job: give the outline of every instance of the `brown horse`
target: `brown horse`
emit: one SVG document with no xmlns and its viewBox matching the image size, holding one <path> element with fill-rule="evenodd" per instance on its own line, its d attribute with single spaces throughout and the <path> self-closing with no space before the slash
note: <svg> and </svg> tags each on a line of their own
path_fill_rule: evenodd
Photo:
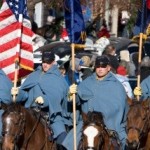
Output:
<svg viewBox="0 0 150 150">
<path fill-rule="evenodd" d="M 83 120 L 82 137 L 78 147 L 78 150 L 121 150 L 120 142 L 119 142 L 117 133 L 115 131 L 111 131 L 107 129 L 104 123 L 102 114 L 99 112 L 95 112 L 96 111 L 92 112 L 88 112 L 88 114 L 83 114 Z"/>
<path fill-rule="evenodd" d="M 126 126 L 127 134 L 127 142 L 126 142 L 129 149 L 139 149 L 150 150 L 150 99 L 146 99 L 148 100 L 139 101 L 135 100 L 128 100 L 128 102 L 130 106 L 127 116 L 127 128 Z"/>
<path fill-rule="evenodd" d="M 47 128 L 45 124 L 44 126 L 42 122 L 41 124 L 41 117 L 40 112 L 36 113 L 32 110 L 30 109 L 25 109 L 21 104 L 13 103 L 13 104 L 2 106 L 2 107 L 4 110 L 4 112 L 2 116 L 2 124 L 3 122 L 2 133 L 3 137 L 2 142 L 2 150 L 14 150 L 17 146 L 17 149 L 22 150 L 54 150 L 56 149 L 56 145 L 54 142 L 50 142 L 48 139 Z"/>
</svg>

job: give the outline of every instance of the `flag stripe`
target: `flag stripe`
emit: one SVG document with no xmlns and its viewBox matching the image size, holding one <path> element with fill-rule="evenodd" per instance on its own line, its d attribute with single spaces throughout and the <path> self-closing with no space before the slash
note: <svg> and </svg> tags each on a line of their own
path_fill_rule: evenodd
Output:
<svg viewBox="0 0 150 150">
<path fill-rule="evenodd" d="M 16 37 L 13 36 L 18 34 L 17 31 L 19 30 L 16 30 L 14 31 L 9 34 L 7 34 L 1 37 L 0 39 L 1 45 L 0 46 L 4 44 L 7 44 L 9 43 L 10 44 L 12 43 L 14 46 L 14 42 L 13 44 L 12 42 L 15 38 L 16 45 L 17 44 L 19 39 L 17 38 L 20 38 L 16 36 Z M 9 44 L 8 46 L 6 45 L 8 47 L 9 46 L 10 46 Z M 0 32 L 1 32 L 1 31 L 0 30 Z M 5 51 L 5 48 L 4 49 Z"/>
<path fill-rule="evenodd" d="M 3 4 L 1 8 L 0 12 L 2 15 L 0 17 L 0 21 L 7 19 L 7 17 L 13 17 L 11 16 L 12 12 L 8 7 L 7 3 L 6 2 L 4 3 Z"/>
<path fill-rule="evenodd" d="M 9 34 L 10 33 L 14 31 L 15 32 L 18 30 L 13 31 L 15 30 L 13 29 L 17 29 L 19 23 L 17 22 L 15 22 L 9 25 L 6 26 L 8 27 L 6 27 L 2 29 L 1 28 L 0 37 L 6 35 L 4 34 Z M 16 34 L 14 34 L 14 35 L 15 35 Z M 13 34 L 13 33 L 12 33 L 12 34 Z"/>
<path fill-rule="evenodd" d="M 1 63 L 3 63 L 7 64 L 8 63 L 4 61 L 4 63 L 3 60 L 8 60 L 12 57 L 15 58 L 16 51 L 16 47 L 11 48 L 13 49 L 9 49 L 9 50 L 2 53 L 1 54 L 0 61 L 2 61 Z"/>
<path fill-rule="evenodd" d="M 12 40 L 7 42 L 4 40 L 0 38 L 0 42 L 2 43 L 0 46 L 0 53 L 7 52 L 7 53 L 10 51 L 6 51 L 8 50 L 15 47 L 16 46 L 18 42 L 18 38 L 14 39 L 12 39 Z M 11 53 L 11 51 L 9 52 Z M 6 38 L 6 37 L 5 36 L 5 38 Z M 15 51 L 16 51 L 16 50 L 15 49 Z M 1 58 L 1 57 L 0 56 L 0 58 Z"/>
<path fill-rule="evenodd" d="M 1 61 L 1 67 L 4 68 L 13 64 L 11 63 L 16 61 L 14 61 L 16 57 L 15 55 L 12 56 L 6 59 L 3 59 L 2 63 Z"/>
<path fill-rule="evenodd" d="M 26 59 L 30 61 L 33 61 L 33 55 L 29 52 L 28 52 L 25 50 L 21 49 L 21 54 L 20 55 L 23 60 Z M 22 62 L 23 62 L 23 61 L 22 60 Z"/>
</svg>

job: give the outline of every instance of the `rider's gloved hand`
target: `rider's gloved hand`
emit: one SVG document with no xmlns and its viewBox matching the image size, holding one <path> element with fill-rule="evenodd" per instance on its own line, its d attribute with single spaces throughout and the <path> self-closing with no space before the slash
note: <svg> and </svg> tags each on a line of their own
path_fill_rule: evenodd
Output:
<svg viewBox="0 0 150 150">
<path fill-rule="evenodd" d="M 43 104 L 44 103 L 44 99 L 40 96 L 36 98 L 35 101 L 35 102 L 39 104 Z"/>
<path fill-rule="evenodd" d="M 72 84 L 69 88 L 68 97 L 70 101 L 73 99 L 73 94 L 76 94 L 77 92 L 77 85 L 76 84 Z"/>
<path fill-rule="evenodd" d="M 137 96 L 141 96 L 142 95 L 142 91 L 141 87 L 135 87 L 134 91 L 134 95 Z"/>
<path fill-rule="evenodd" d="M 19 92 L 19 88 L 17 87 L 12 87 L 11 91 L 11 95 L 17 95 Z"/>
</svg>

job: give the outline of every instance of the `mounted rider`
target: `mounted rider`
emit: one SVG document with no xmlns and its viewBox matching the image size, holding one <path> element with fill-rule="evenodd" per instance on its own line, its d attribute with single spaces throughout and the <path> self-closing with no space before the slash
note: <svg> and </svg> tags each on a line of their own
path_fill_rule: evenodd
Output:
<svg viewBox="0 0 150 150">
<path fill-rule="evenodd" d="M 27 108 L 40 106 L 42 109 L 48 112 L 50 121 L 50 126 L 52 129 L 54 134 L 53 137 L 59 145 L 65 137 L 67 133 L 66 132 L 64 117 L 65 111 L 64 105 L 63 105 L 66 100 L 68 91 L 68 87 L 67 83 L 61 74 L 55 62 L 55 54 L 49 51 L 43 51 L 42 58 L 42 66 L 39 66 L 34 72 L 29 75 L 21 86 L 19 90 L 19 92 L 15 92 L 18 90 L 16 89 L 12 89 L 12 93 L 18 93 L 17 102 L 25 102 L 25 107 Z"/>
<path fill-rule="evenodd" d="M 101 111 L 104 116 L 104 121 L 108 129 L 114 130 L 118 132 L 120 141 L 121 141 L 123 149 L 125 146 L 126 133 L 125 131 L 126 115 L 128 110 L 127 97 L 125 90 L 123 86 L 110 71 L 111 67 L 110 66 L 110 61 L 108 57 L 104 55 L 103 56 L 99 56 L 96 58 L 95 67 L 95 73 L 94 73 L 79 84 L 78 87 L 74 84 L 70 86 L 69 95 L 69 99 L 72 100 L 72 95 L 77 93 L 76 98 L 76 103 L 81 106 L 82 112 L 86 114 L 90 111 Z M 64 146 L 69 150 L 73 149 L 72 145 L 73 147 L 72 131 L 70 131 L 63 143 Z M 79 142 L 81 137 L 82 121 L 80 121 L 77 126 L 77 143 Z"/>
</svg>

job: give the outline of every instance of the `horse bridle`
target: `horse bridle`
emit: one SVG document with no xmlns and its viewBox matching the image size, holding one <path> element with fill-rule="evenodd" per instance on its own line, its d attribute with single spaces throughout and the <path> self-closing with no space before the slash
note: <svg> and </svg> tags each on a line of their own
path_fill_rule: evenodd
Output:
<svg viewBox="0 0 150 150">
<path fill-rule="evenodd" d="M 13 125 L 17 126 L 18 130 L 19 128 L 18 132 L 14 133 L 13 133 L 6 131 L 2 131 L 3 138 L 5 136 L 3 135 L 10 136 L 14 137 L 14 143 L 16 143 L 19 137 L 23 134 L 25 125 L 25 118 L 23 113 L 21 112 L 19 113 L 20 119 L 19 117 L 19 122 Z"/>
</svg>

